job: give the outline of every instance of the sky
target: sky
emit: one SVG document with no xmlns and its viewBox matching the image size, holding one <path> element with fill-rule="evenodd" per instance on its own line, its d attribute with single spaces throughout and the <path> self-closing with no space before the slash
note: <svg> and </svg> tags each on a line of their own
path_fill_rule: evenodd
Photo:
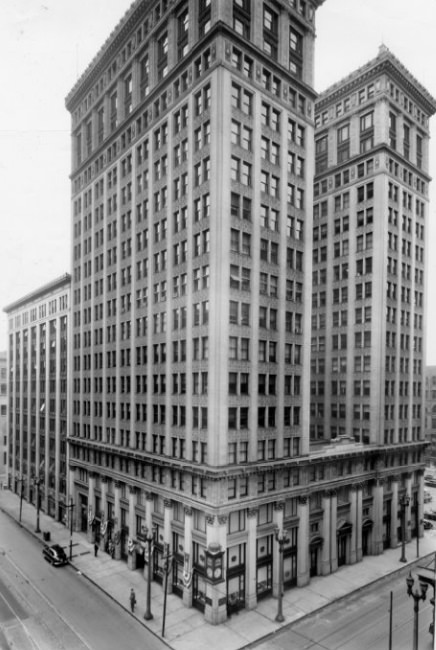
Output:
<svg viewBox="0 0 436 650">
<path fill-rule="evenodd" d="M 129 0 L 0 0 L 0 83 L 3 90 L 0 113 L 0 309 L 69 271 L 70 267 L 70 117 L 65 107 L 66 96 L 130 5 Z M 317 38 L 315 48 L 315 89 L 320 92 L 375 57 L 381 44 L 385 44 L 421 83 L 436 97 L 436 74 L 434 67 L 436 56 L 436 0 L 333 0 L 326 0 L 316 14 Z M 431 194 L 429 218 L 427 364 L 436 366 L 436 337 L 432 334 L 436 319 L 436 115 L 431 121 L 430 173 L 435 179 Z M 0 350 L 7 348 L 7 316 L 0 311 Z"/>
</svg>

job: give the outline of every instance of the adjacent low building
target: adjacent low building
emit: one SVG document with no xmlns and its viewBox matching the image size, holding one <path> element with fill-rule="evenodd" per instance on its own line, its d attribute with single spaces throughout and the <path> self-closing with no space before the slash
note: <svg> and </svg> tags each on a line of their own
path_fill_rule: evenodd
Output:
<svg viewBox="0 0 436 650">
<path fill-rule="evenodd" d="M 69 325 L 71 276 L 66 274 L 3 308 L 8 318 L 8 427 L 7 480 L 9 488 L 22 495 L 26 500 L 37 505 L 39 494 L 39 505 L 44 512 L 60 521 L 64 521 L 66 516 L 67 484 L 67 431 L 69 412 Z"/>
</svg>

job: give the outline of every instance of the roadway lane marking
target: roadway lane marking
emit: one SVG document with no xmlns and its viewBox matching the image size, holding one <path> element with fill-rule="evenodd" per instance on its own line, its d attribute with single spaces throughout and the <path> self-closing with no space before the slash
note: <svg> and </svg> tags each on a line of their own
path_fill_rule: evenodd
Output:
<svg viewBox="0 0 436 650">
<path fill-rule="evenodd" d="M 14 595 L 1 578 L 0 579 L 0 595 L 2 599 L 13 614 L 17 618 L 20 620 L 23 620 L 29 617 L 29 614 L 25 608 L 21 604 Z"/>
<path fill-rule="evenodd" d="M 57 615 L 64 624 L 74 633 L 84 646 L 84 647 L 89 649 L 87 650 L 92 650 L 92 649 L 85 640 L 79 632 L 64 618 L 62 613 L 37 586 L 35 583 L 31 583 L 32 588 L 47 604 Z M 6 556 L 7 561 L 13 566 L 18 573 L 22 576 L 23 580 L 28 581 L 28 578 L 10 556 Z M 23 624 L 24 628 L 26 626 Z"/>
</svg>

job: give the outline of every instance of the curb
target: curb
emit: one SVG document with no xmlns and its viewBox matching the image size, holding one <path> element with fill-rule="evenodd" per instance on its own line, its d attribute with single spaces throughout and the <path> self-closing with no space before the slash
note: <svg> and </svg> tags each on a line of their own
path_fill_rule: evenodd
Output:
<svg viewBox="0 0 436 650">
<path fill-rule="evenodd" d="M 434 560 L 435 554 L 433 551 L 432 553 L 422 556 L 404 566 L 404 565 L 393 571 L 371 581 L 321 606 L 282 626 L 258 639 L 238 648 L 238 650 L 246 650 L 256 647 L 272 638 L 277 634 L 285 630 L 289 630 L 295 625 L 303 621 L 311 616 L 315 615 L 344 600 L 355 596 L 359 593 L 373 588 L 375 584 L 394 579 L 404 573 L 411 571 L 420 563 L 430 559 Z"/>
<path fill-rule="evenodd" d="M 127 613 L 135 620 L 143 626 L 143 627 L 160 641 L 173 650 L 173 646 L 170 645 L 164 637 L 162 637 L 156 632 L 150 628 L 142 621 L 141 617 L 136 616 L 131 610 L 124 605 L 116 598 L 112 594 L 105 590 L 93 579 L 88 575 L 81 570 L 77 569 L 74 564 L 74 560 L 68 562 L 74 569 L 77 573 L 81 575 L 88 580 L 91 584 L 97 588 L 102 592 L 115 603 L 117 604 Z"/>
<path fill-rule="evenodd" d="M 169 648 L 173 650 L 173 646 L 170 645 L 166 639 L 150 628 L 142 621 L 141 617 L 137 616 L 133 613 L 116 598 L 112 594 L 105 590 L 94 580 L 88 575 L 77 567 L 74 563 L 74 559 L 68 561 L 68 566 L 71 566 L 76 572 L 82 576 L 119 606 L 135 620 L 143 626 L 150 633 Z M 38 533 L 30 529 L 21 522 L 18 521 L 11 512 L 0 506 L 0 511 L 7 516 L 18 526 L 39 542 L 42 546 L 45 544 L 44 540 L 40 538 Z"/>
</svg>

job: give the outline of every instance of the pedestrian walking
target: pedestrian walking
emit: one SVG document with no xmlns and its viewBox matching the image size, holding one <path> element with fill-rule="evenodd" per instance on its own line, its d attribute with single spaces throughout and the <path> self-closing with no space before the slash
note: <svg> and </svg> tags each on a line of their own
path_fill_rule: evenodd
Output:
<svg viewBox="0 0 436 650">
<path fill-rule="evenodd" d="M 99 548 L 99 546 L 97 542 L 95 542 L 94 547 L 94 556 L 97 557 Z"/>
<path fill-rule="evenodd" d="M 130 603 L 131 611 L 133 614 L 135 606 L 136 602 L 136 596 L 133 588 L 131 588 L 130 595 Z"/>
</svg>

